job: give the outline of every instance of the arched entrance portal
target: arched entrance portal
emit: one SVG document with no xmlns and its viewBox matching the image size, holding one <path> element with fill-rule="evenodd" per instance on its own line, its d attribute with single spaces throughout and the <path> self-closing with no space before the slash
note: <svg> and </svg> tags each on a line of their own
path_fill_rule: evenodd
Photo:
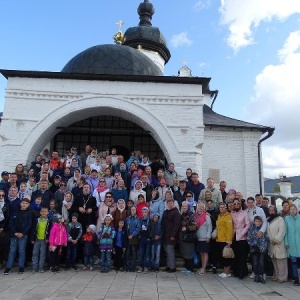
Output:
<svg viewBox="0 0 300 300">
<path fill-rule="evenodd" d="M 154 157 L 165 158 L 161 149 L 149 132 L 133 122 L 114 116 L 100 115 L 102 116 L 91 117 L 74 123 L 66 127 L 58 127 L 61 131 L 57 134 L 56 134 L 51 143 L 51 148 L 58 150 L 60 155 L 62 155 L 73 146 L 77 146 L 79 152 L 83 152 L 86 145 L 88 144 L 96 148 L 100 151 L 104 150 L 108 152 L 114 147 L 117 148 L 117 153 L 123 155 L 126 161 L 129 157 L 132 150 L 141 150 L 142 154 L 149 156 L 152 160 Z"/>
</svg>

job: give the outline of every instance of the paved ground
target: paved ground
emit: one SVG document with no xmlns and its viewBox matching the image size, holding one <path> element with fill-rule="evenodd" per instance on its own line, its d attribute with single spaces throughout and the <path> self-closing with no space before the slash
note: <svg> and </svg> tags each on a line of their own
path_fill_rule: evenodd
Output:
<svg viewBox="0 0 300 300">
<path fill-rule="evenodd" d="M 272 282 L 269 277 L 266 284 L 255 283 L 249 278 L 242 280 L 235 278 L 229 278 L 223 279 L 216 275 L 209 273 L 203 276 L 197 275 L 187 276 L 179 271 L 175 273 L 169 274 L 164 272 L 143 274 L 133 273 L 117 273 L 113 271 L 107 274 L 103 274 L 96 271 L 63 271 L 58 274 L 51 274 L 47 272 L 43 274 L 32 274 L 28 271 L 21 275 L 15 272 L 11 272 L 9 276 L 2 276 L 3 268 L 0 274 L 0 299 L 4 300 L 8 299 L 12 300 L 19 299 L 86 299 L 143 299 L 147 300 L 157 299 L 161 300 L 166 299 L 170 300 L 183 299 L 199 299 L 204 300 L 211 299 L 222 300 L 241 299 L 245 300 L 266 299 L 279 300 L 290 299 L 300 300 L 300 287 L 294 287 L 292 282 L 283 283 L 281 284 Z"/>
</svg>

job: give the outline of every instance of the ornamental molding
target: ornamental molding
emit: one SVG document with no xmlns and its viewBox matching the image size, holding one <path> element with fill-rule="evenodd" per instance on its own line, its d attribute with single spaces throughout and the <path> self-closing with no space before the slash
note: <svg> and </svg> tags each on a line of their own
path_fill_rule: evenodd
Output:
<svg viewBox="0 0 300 300">
<path fill-rule="evenodd" d="M 250 136 L 248 135 L 243 135 L 242 133 L 239 135 L 230 134 L 222 135 L 209 135 L 205 133 L 204 135 L 204 139 L 219 140 L 227 140 L 233 142 L 231 141 L 240 140 L 240 141 L 247 140 L 256 140 L 258 139 L 257 135 L 253 136 L 255 135 Z"/>
<path fill-rule="evenodd" d="M 190 97 L 186 98 L 178 97 L 139 97 L 133 96 L 135 97 L 125 97 L 122 99 L 128 100 L 132 102 L 143 104 L 147 104 L 154 105 L 161 104 L 186 105 L 198 105 L 202 104 L 202 99 L 198 97 Z"/>
</svg>

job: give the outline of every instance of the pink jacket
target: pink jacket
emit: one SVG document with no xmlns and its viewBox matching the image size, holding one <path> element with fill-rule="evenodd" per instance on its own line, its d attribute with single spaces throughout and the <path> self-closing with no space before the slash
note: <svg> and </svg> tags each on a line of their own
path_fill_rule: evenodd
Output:
<svg viewBox="0 0 300 300">
<path fill-rule="evenodd" d="M 231 214 L 233 221 L 234 228 L 234 232 L 236 235 L 236 241 L 245 240 L 247 239 L 247 233 L 250 227 L 250 221 L 247 212 L 241 209 L 241 210 L 237 212 L 233 211 L 232 210 Z"/>
<path fill-rule="evenodd" d="M 60 223 L 54 223 L 50 231 L 49 244 L 51 246 L 55 246 L 66 245 L 67 243 L 67 233 L 66 229 L 64 225 Z"/>
</svg>

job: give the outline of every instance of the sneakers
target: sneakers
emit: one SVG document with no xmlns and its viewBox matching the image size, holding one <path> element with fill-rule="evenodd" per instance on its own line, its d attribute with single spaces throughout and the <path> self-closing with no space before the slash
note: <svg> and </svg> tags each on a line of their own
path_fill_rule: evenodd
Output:
<svg viewBox="0 0 300 300">
<path fill-rule="evenodd" d="M 180 271 L 184 273 L 188 271 L 186 268 L 182 268 Z"/>
<path fill-rule="evenodd" d="M 71 269 L 71 270 L 76 271 L 77 271 L 77 267 L 76 266 L 72 266 Z"/>
<path fill-rule="evenodd" d="M 19 274 L 23 274 L 24 272 L 24 268 L 19 268 Z"/>
<path fill-rule="evenodd" d="M 226 275 L 224 272 L 220 274 L 219 273 L 219 277 L 224 277 L 222 276 Z"/>
<path fill-rule="evenodd" d="M 140 273 L 142 273 L 144 271 L 143 268 L 139 268 L 137 272 Z"/>
<path fill-rule="evenodd" d="M 143 273 L 146 274 L 148 273 L 148 268 L 145 268 Z"/>
<path fill-rule="evenodd" d="M 169 273 L 175 273 L 176 271 L 176 269 L 171 269 L 171 268 L 166 272 Z"/>
<path fill-rule="evenodd" d="M 249 277 L 250 279 L 254 279 L 255 277 L 255 275 L 253 271 Z"/>
<path fill-rule="evenodd" d="M 85 265 L 82 269 L 83 271 L 87 270 L 87 267 Z"/>
<path fill-rule="evenodd" d="M 6 268 L 3 274 L 4 275 L 9 275 L 10 271 L 10 269 L 8 268 Z"/>
<path fill-rule="evenodd" d="M 159 271 L 159 269 L 157 267 L 154 271 L 156 272 L 154 273 L 158 273 Z"/>
<path fill-rule="evenodd" d="M 56 273 L 56 271 L 55 267 L 51 267 L 49 270 L 50 273 Z"/>
<path fill-rule="evenodd" d="M 260 275 L 259 278 L 259 282 L 261 282 L 263 284 L 267 283 L 266 282 L 263 275 Z"/>
<path fill-rule="evenodd" d="M 296 278 L 294 282 L 295 287 L 296 286 L 299 286 L 299 278 Z"/>
<path fill-rule="evenodd" d="M 223 273 L 222 272 L 219 276 L 223 278 L 227 278 L 232 276 L 231 275 L 229 272 L 229 274 Z"/>
<path fill-rule="evenodd" d="M 193 274 L 193 272 L 189 270 L 188 270 L 184 273 L 188 276 L 189 276 Z"/>
<path fill-rule="evenodd" d="M 217 268 L 216 267 L 212 267 L 212 272 L 213 274 L 217 274 Z"/>
<path fill-rule="evenodd" d="M 44 273 L 45 272 L 43 268 L 41 268 L 39 272 L 42 273 Z"/>
<path fill-rule="evenodd" d="M 58 266 L 55 267 L 55 272 L 60 273 L 60 270 Z"/>
<path fill-rule="evenodd" d="M 34 274 L 38 271 L 36 269 L 32 269 L 32 273 Z"/>
<path fill-rule="evenodd" d="M 94 267 L 92 265 L 89 270 L 92 271 L 94 270 Z"/>
</svg>

